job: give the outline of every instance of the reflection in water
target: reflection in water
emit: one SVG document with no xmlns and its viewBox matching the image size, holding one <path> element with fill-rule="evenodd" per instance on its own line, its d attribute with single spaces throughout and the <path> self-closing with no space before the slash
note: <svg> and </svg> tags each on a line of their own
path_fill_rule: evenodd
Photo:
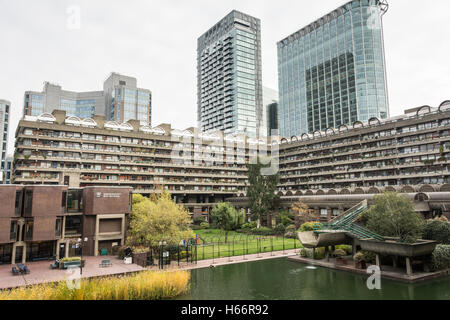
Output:
<svg viewBox="0 0 450 320">
<path fill-rule="evenodd" d="M 437 280 L 411 285 L 386 280 L 382 280 L 382 290 L 369 290 L 366 285 L 368 277 L 345 272 L 313 267 L 287 261 L 283 259 L 277 259 L 224 266 L 220 267 L 195 270 L 191 270 L 191 292 L 179 299 L 200 300 L 325 300 L 376 300 L 380 299 L 393 300 L 423 299 L 428 300 L 450 300 L 450 277 L 442 278 Z"/>
</svg>

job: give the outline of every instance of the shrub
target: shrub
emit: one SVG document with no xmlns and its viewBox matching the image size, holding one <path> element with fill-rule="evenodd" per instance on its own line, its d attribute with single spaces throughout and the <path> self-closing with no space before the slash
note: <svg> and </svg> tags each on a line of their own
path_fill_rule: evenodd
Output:
<svg viewBox="0 0 450 320">
<path fill-rule="evenodd" d="M 205 217 L 197 217 L 193 219 L 194 226 L 195 225 L 202 225 L 200 224 L 206 222 L 206 221 Z"/>
<path fill-rule="evenodd" d="M 337 257 L 341 258 L 347 256 L 347 254 L 345 250 L 341 249 L 338 249 L 334 251 L 333 254 L 334 255 Z"/>
<path fill-rule="evenodd" d="M 202 222 L 200 225 L 201 228 L 204 229 L 208 229 L 210 228 L 210 224 L 206 222 Z"/>
<path fill-rule="evenodd" d="M 284 236 L 285 238 L 290 239 L 297 239 L 298 235 L 296 232 L 286 232 Z"/>
<path fill-rule="evenodd" d="M 354 261 L 358 262 L 362 262 L 365 261 L 365 258 L 363 253 L 362 252 L 358 252 L 354 257 Z"/>
<path fill-rule="evenodd" d="M 345 251 L 347 255 L 349 255 L 353 254 L 353 250 L 352 246 L 346 245 L 339 245 L 334 248 L 339 249 L 340 249 Z"/>
<path fill-rule="evenodd" d="M 251 230 L 251 232 L 253 235 L 268 236 L 275 235 L 276 233 L 276 231 L 272 229 L 266 227 L 262 227 L 260 228 L 255 228 Z"/>
<path fill-rule="evenodd" d="M 434 240 L 446 245 L 450 244 L 450 223 L 438 220 L 431 220 L 433 221 L 428 221 L 425 226 L 423 234 L 423 238 L 427 240 Z"/>
<path fill-rule="evenodd" d="M 433 267 L 436 271 L 439 270 L 444 270 L 450 268 L 450 246 L 448 245 L 438 245 L 434 251 L 432 255 L 432 263 Z"/>
<path fill-rule="evenodd" d="M 248 229 L 248 230 L 257 228 L 257 223 L 253 221 L 254 222 L 244 223 L 241 227 L 241 229 Z"/>
<path fill-rule="evenodd" d="M 287 226 L 285 231 L 288 233 L 289 232 L 295 233 L 296 232 L 296 228 L 295 225 L 290 225 L 288 226 Z"/>
<path fill-rule="evenodd" d="M 284 234 L 286 230 L 286 226 L 285 228 L 284 224 L 278 224 L 274 229 L 275 232 L 279 234 Z"/>
<path fill-rule="evenodd" d="M 309 222 L 305 223 L 300 227 L 299 232 L 305 232 L 314 231 L 315 228 L 322 228 L 323 226 L 324 225 L 319 222 Z"/>
<path fill-rule="evenodd" d="M 309 255 L 307 255 L 307 251 L 304 247 L 300 252 L 300 256 L 305 258 Z"/>
<path fill-rule="evenodd" d="M 371 252 L 364 251 L 360 252 L 362 253 L 364 257 L 364 261 L 368 263 L 372 263 L 372 264 L 376 262 L 376 254 Z"/>
<path fill-rule="evenodd" d="M 66 262 L 68 262 L 81 261 L 81 257 L 66 257 L 60 260 L 61 263 Z"/>
<path fill-rule="evenodd" d="M 312 254 L 313 250 L 311 249 L 307 249 L 303 248 L 300 252 L 300 256 L 306 258 L 313 258 L 316 260 L 323 260 L 325 257 L 325 248 L 316 248 L 315 251 L 314 257 L 312 257 Z"/>
</svg>

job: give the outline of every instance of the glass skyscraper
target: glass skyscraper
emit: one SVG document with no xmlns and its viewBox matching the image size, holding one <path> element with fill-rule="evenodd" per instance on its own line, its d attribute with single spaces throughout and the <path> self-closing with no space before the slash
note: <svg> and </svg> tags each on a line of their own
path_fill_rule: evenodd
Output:
<svg viewBox="0 0 450 320">
<path fill-rule="evenodd" d="M 258 135 L 263 121 L 262 91 L 261 54 L 261 24 L 259 19 L 234 10 L 198 39 L 198 120 L 199 126 L 203 132 L 219 130 L 229 134 L 236 133 L 245 133 L 249 136 L 254 137 Z"/>
<path fill-rule="evenodd" d="M 357 121 L 367 121 L 374 117 L 385 119 L 389 117 L 382 21 L 382 17 L 388 8 L 387 2 L 378 0 L 355 0 L 348 3 L 286 38 L 278 43 L 278 53 L 280 134 L 286 137 L 299 136 L 305 133 L 325 132 L 328 128 L 338 128 L 342 125 L 350 125 Z"/>
<path fill-rule="evenodd" d="M 91 118 L 95 115 L 105 115 L 107 120 L 116 121 L 120 123 L 126 122 L 129 120 L 138 120 L 144 124 L 151 125 L 152 117 L 152 94 L 150 90 L 137 88 L 137 79 L 116 73 L 112 73 L 105 81 L 103 91 L 77 92 L 63 90 L 61 86 L 47 82 L 44 84 L 44 88 L 42 92 L 27 91 L 24 98 L 24 115 L 31 116 L 38 116 L 44 113 L 50 113 L 54 110 L 62 110 L 66 111 L 67 116 L 74 116 L 82 119 Z"/>
</svg>

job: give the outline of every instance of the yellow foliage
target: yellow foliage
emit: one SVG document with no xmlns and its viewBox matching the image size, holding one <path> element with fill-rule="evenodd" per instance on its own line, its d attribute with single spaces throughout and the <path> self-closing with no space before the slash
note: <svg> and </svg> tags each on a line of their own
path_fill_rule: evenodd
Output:
<svg viewBox="0 0 450 320">
<path fill-rule="evenodd" d="M 4 291 L 0 292 L 0 301 L 5 300 L 157 300 L 173 298 L 188 291 L 190 277 L 190 273 L 186 271 L 179 271 L 177 272 L 143 272 L 132 276 L 87 280 L 82 280 L 79 289 L 70 289 L 65 281 L 57 283 L 37 285 L 32 287 L 15 289 L 10 291 Z"/>
<path fill-rule="evenodd" d="M 183 205 L 176 204 L 171 198 L 169 193 L 166 191 L 157 196 L 153 200 L 146 198 L 136 198 L 138 201 L 133 207 L 128 235 L 128 241 L 130 245 L 138 246 L 142 245 L 146 246 L 155 245 L 160 241 L 165 241 L 170 244 L 178 244 L 182 240 L 191 238 L 195 235 L 189 227 L 191 221 L 191 217 Z"/>
</svg>

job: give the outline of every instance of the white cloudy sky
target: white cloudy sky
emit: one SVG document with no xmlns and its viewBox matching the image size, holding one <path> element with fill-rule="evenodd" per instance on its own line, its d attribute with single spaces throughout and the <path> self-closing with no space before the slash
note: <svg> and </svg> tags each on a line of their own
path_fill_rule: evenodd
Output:
<svg viewBox="0 0 450 320">
<path fill-rule="evenodd" d="M 22 115 L 24 90 L 40 91 L 44 81 L 59 83 L 64 89 L 76 91 L 88 91 L 101 90 L 103 82 L 111 71 L 137 77 L 139 87 L 152 89 L 154 125 L 165 122 L 181 129 L 196 125 L 196 50 L 197 38 L 234 8 L 262 19 L 263 85 L 277 90 L 277 60 L 276 45 L 278 41 L 346 2 L 345 0 L 274 0 L 116 0 L 0 0 L 0 98 L 12 101 L 14 113 L 9 135 L 13 136 L 18 120 Z M 390 0 L 390 9 L 384 19 L 386 56 L 391 115 L 399 115 L 404 109 L 426 104 L 437 106 L 444 100 L 450 97 L 450 25 L 450 0 L 435 0 L 427 2 L 416 0 Z M 77 4 L 81 9 L 81 30 L 71 30 L 67 28 L 67 7 Z"/>
</svg>

